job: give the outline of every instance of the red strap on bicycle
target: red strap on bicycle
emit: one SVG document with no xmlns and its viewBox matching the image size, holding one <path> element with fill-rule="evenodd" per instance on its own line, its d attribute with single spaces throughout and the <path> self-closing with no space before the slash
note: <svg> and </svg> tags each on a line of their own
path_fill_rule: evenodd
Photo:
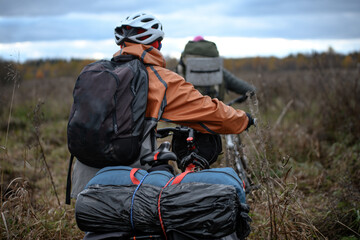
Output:
<svg viewBox="0 0 360 240">
<path fill-rule="evenodd" d="M 179 184 L 188 173 L 193 172 L 191 171 L 186 171 L 180 174 L 181 175 L 176 176 L 172 184 L 171 185 Z"/>
<path fill-rule="evenodd" d="M 165 227 L 163 223 L 162 217 L 161 214 L 160 204 L 161 196 L 163 191 L 174 178 L 175 177 L 172 177 L 161 190 L 158 198 L 158 210 L 159 218 L 162 230 L 166 240 L 167 240 L 167 237 Z"/>
<path fill-rule="evenodd" d="M 139 185 L 140 181 L 135 177 L 135 173 L 140 169 L 138 168 L 133 168 L 132 170 L 131 168 L 130 174 L 130 178 L 133 184 L 138 185 Z"/>
<path fill-rule="evenodd" d="M 192 162 L 191 164 L 190 164 L 186 167 L 185 171 L 189 171 L 194 172 L 196 167 Z"/>
<path fill-rule="evenodd" d="M 157 152 L 154 156 L 154 161 L 157 161 L 157 158 L 160 152 Z"/>
</svg>

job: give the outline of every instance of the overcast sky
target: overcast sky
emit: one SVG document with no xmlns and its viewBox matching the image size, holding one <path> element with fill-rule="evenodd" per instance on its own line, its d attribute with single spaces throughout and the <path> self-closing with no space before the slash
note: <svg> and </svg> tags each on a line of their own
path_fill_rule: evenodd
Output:
<svg viewBox="0 0 360 240">
<path fill-rule="evenodd" d="M 153 14 L 163 23 L 165 34 L 162 51 L 164 55 L 178 57 L 187 41 L 198 35 L 202 35 L 206 38 L 216 42 L 221 55 L 225 57 L 272 56 L 280 57 L 299 52 L 308 53 L 314 51 L 324 51 L 331 46 L 338 52 L 346 53 L 360 50 L 360 0 L 226 0 L 222 1 L 214 0 L 154 0 L 150 1 L 140 0 L 127 1 L 115 0 L 63 0 L 59 1 L 47 0 L 0 0 L 0 58 L 24 61 L 31 58 L 109 58 L 118 48 L 113 39 L 113 30 L 120 21 L 131 13 L 144 12 Z"/>
</svg>

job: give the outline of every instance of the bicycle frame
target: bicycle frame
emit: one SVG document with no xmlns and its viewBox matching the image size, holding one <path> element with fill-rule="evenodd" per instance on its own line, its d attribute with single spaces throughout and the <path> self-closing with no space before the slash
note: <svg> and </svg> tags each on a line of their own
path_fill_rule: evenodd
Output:
<svg viewBox="0 0 360 240">
<path fill-rule="evenodd" d="M 251 187 L 251 181 L 246 171 L 247 167 L 247 160 L 246 156 L 243 152 L 243 147 L 239 135 L 225 135 L 226 149 L 225 161 L 227 166 L 230 167 L 234 168 L 237 173 L 242 180 L 244 184 L 245 192 L 249 194 Z"/>
<path fill-rule="evenodd" d="M 243 145 L 239 134 L 229 134 L 224 136 L 226 146 L 225 163 L 226 166 L 234 168 L 237 173 L 244 183 L 246 193 L 250 192 L 252 188 L 252 183 L 248 173 L 248 160 L 244 152 L 244 145 Z M 228 102 L 227 105 L 231 106 L 235 103 L 241 103 L 247 100 L 248 95 L 241 95 L 241 96 Z"/>
</svg>

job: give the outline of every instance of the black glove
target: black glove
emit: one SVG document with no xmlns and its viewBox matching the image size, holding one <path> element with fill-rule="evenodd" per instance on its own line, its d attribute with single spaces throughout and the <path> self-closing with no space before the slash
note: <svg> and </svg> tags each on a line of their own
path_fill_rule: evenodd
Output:
<svg viewBox="0 0 360 240">
<path fill-rule="evenodd" d="M 251 115 L 248 113 L 246 113 L 247 116 L 249 120 L 248 124 L 245 130 L 248 130 L 250 127 L 251 126 L 255 124 L 255 122 Z"/>
</svg>

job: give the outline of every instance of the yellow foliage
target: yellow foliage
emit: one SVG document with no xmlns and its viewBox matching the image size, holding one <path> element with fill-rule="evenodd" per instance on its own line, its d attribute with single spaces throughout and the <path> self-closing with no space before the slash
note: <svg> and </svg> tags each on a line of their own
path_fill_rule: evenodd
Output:
<svg viewBox="0 0 360 240">
<path fill-rule="evenodd" d="M 345 68 L 347 68 L 347 69 L 352 67 L 354 64 L 354 62 L 351 56 L 349 55 L 347 56 L 346 56 L 342 62 L 342 66 Z"/>
<path fill-rule="evenodd" d="M 35 78 L 38 79 L 44 79 L 44 74 L 42 70 L 40 69 L 38 69 L 35 75 Z"/>
</svg>

